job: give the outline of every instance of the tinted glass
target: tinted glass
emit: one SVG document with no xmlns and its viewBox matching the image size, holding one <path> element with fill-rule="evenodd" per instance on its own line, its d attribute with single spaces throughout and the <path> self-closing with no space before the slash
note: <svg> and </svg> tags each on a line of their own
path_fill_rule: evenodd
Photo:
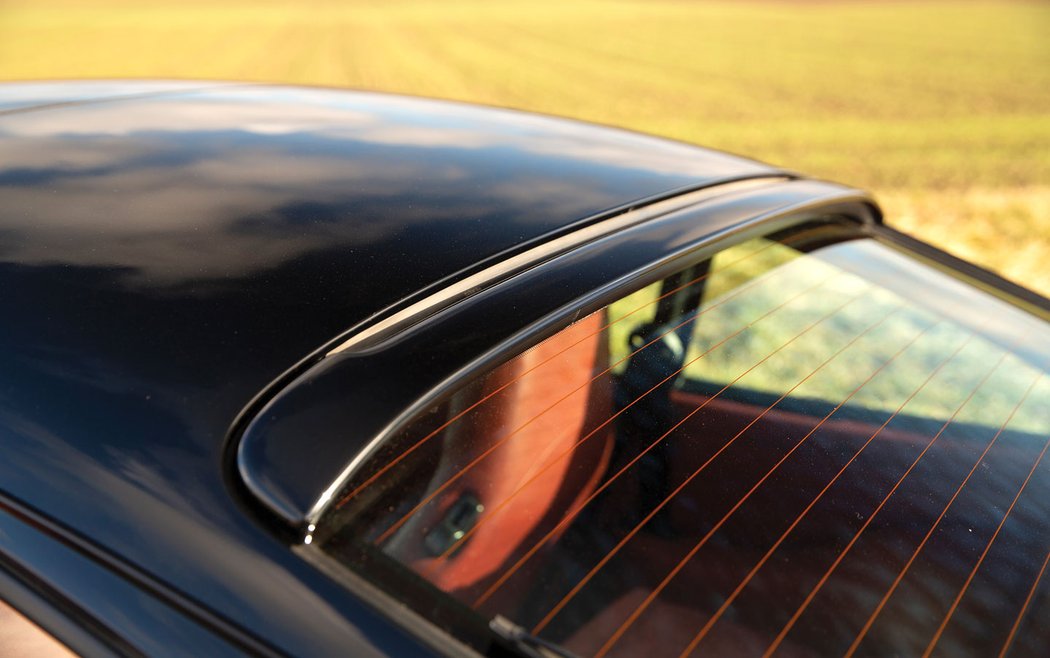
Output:
<svg viewBox="0 0 1050 658">
<path fill-rule="evenodd" d="M 456 391 L 405 428 L 353 478 L 313 538 L 325 553 L 352 567 L 368 554 L 432 595 L 461 605 L 485 619 L 500 615 L 581 655 L 927 655 L 1040 655 L 1050 641 L 1045 623 L 1050 599 L 1043 577 L 1050 552 L 1050 379 L 1050 331 L 1046 322 L 874 240 L 819 226 L 736 245 L 691 268 L 630 294 Z"/>
</svg>

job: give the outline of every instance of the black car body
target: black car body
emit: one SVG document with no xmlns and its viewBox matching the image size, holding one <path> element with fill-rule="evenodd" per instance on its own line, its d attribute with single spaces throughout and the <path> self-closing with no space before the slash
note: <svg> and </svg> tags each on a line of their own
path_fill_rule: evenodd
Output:
<svg viewBox="0 0 1050 658">
<path fill-rule="evenodd" d="M 652 281 L 692 263 L 705 248 L 834 216 L 859 232 L 898 245 L 1000 297 L 1045 326 L 1047 300 L 884 227 L 877 206 L 867 194 L 737 157 L 604 128 L 510 112 L 374 94 L 247 85 L 117 82 L 7 85 L 0 93 L 0 563 L 0 596 L 76 650 L 88 654 L 209 655 L 419 655 L 537 650 L 529 638 L 515 642 L 429 603 L 409 605 L 415 586 L 336 569 L 305 547 L 360 452 L 464 378 L 489 369 L 607 302 L 641 272 Z M 1028 628 L 1047 613 L 1045 585 L 1014 649 L 1038 652 L 1047 635 Z M 1038 570 L 1041 554 L 1016 579 L 1022 594 Z M 1031 515 L 1033 542 L 1048 535 L 1038 510 Z"/>
</svg>

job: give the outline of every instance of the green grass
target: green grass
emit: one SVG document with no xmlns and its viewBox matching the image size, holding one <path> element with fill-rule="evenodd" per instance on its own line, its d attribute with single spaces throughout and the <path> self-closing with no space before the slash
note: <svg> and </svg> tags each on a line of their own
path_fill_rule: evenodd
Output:
<svg viewBox="0 0 1050 658">
<path fill-rule="evenodd" d="M 68 0 L 0 1 L 0 78 L 159 77 L 263 80 L 373 89 L 509 106 L 611 124 L 724 149 L 870 189 L 884 201 L 888 221 L 1048 294 L 1050 289 L 1050 2 L 728 2 L 376 1 L 214 3 L 197 0 L 168 5 L 120 0 L 85 3 Z"/>
</svg>

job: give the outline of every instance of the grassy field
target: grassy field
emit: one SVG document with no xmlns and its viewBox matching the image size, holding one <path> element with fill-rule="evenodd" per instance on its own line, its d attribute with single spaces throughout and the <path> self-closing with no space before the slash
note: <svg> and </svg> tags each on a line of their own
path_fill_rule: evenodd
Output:
<svg viewBox="0 0 1050 658">
<path fill-rule="evenodd" d="M 96 77 L 160 77 L 265 80 L 393 91 L 528 109 L 616 125 L 725 149 L 873 190 L 883 202 L 890 222 L 1050 295 L 1050 2 L 807 2 L 475 1 L 345 0 L 318 3 L 257 0 L 232 4 L 189 0 L 165 5 L 140 1 L 0 0 L 0 79 Z"/>
</svg>

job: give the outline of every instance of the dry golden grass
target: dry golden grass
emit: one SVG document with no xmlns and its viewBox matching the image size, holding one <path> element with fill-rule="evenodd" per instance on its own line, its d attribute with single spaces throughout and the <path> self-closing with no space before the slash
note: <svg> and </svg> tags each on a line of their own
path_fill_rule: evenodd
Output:
<svg viewBox="0 0 1050 658">
<path fill-rule="evenodd" d="M 1050 265 L 1046 262 L 1050 254 L 1050 184 L 992 188 L 976 187 L 958 190 L 888 189 L 879 194 L 879 199 L 890 221 L 897 227 L 939 245 L 946 245 L 956 255 L 981 264 L 1015 281 L 1027 281 L 1029 286 L 1050 295 Z"/>
<path fill-rule="evenodd" d="M 168 4 L 126 0 L 0 0 L 0 79 L 92 77 L 159 77 L 263 80 L 382 90 L 516 107 L 617 125 L 728 150 L 870 189 L 885 202 L 889 222 L 1050 295 L 1050 5 L 1045 2 L 751 2 L 482 0 L 411 0 L 303 2 L 260 0 L 221 4 L 196 0 Z"/>
</svg>

